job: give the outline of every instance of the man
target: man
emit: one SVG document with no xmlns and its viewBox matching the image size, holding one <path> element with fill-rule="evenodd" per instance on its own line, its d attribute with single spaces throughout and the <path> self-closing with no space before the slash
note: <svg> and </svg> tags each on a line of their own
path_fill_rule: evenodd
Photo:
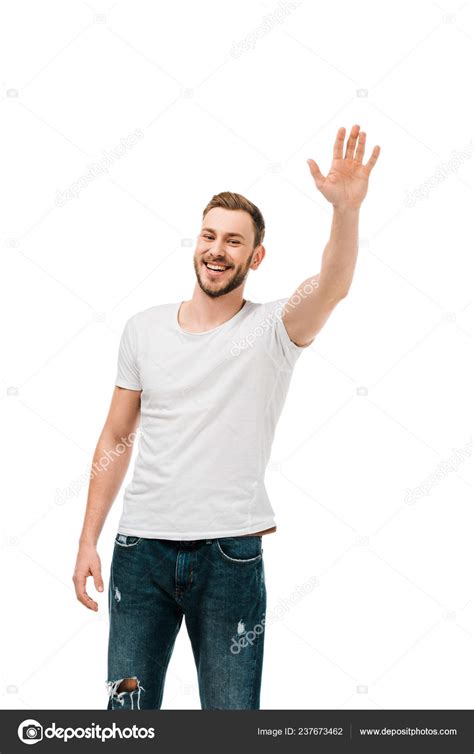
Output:
<svg viewBox="0 0 474 754">
<path fill-rule="evenodd" d="M 92 574 L 97 590 L 104 590 L 97 544 L 104 521 L 127 471 L 138 423 L 141 431 L 133 479 L 125 489 L 123 510 L 115 540 L 108 594 L 110 625 L 108 656 L 108 709 L 160 709 L 166 672 L 180 626 L 184 616 L 197 668 L 202 709 L 259 709 L 264 639 L 266 600 L 262 537 L 276 530 L 273 511 L 265 489 L 264 476 L 275 431 L 297 359 L 312 342 L 336 306 L 349 292 L 356 262 L 359 208 L 367 192 L 369 175 L 381 150 L 377 145 L 366 165 L 362 163 L 367 135 L 354 124 L 343 155 L 345 128 L 338 129 L 330 172 L 325 178 L 314 160 L 307 160 L 317 188 L 334 207 L 331 235 L 323 254 L 320 273 L 304 281 L 291 298 L 258 304 L 242 298 L 249 269 L 257 270 L 264 258 L 264 220 L 258 208 L 241 195 L 227 192 L 214 196 L 203 212 L 203 222 L 193 257 L 197 282 L 191 300 L 154 306 L 134 314 L 125 324 L 120 344 L 116 383 L 109 412 L 94 455 L 93 468 L 103 467 L 104 456 L 108 459 L 107 470 L 92 476 L 74 576 L 77 598 L 89 609 L 98 610 L 98 604 L 86 593 L 86 578 Z"/>
</svg>

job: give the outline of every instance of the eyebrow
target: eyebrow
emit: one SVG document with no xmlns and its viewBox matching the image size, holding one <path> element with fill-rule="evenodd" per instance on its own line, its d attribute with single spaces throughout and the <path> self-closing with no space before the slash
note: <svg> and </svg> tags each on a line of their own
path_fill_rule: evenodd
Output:
<svg viewBox="0 0 474 754">
<path fill-rule="evenodd" d="M 245 238 L 242 234 L 235 232 L 229 232 L 224 235 L 229 236 L 238 236 L 245 240 Z M 215 234 L 217 232 L 211 228 L 208 228 L 206 227 L 201 229 L 201 232 L 209 231 Z"/>
</svg>

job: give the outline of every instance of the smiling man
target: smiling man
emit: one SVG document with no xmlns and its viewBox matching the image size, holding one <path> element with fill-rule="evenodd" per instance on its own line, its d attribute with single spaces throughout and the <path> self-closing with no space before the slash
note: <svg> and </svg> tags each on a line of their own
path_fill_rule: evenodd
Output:
<svg viewBox="0 0 474 754">
<path fill-rule="evenodd" d="M 350 288 L 356 262 L 359 208 L 367 192 L 369 176 L 381 148 L 375 147 L 367 164 L 362 164 L 366 135 L 353 125 L 344 153 L 345 128 L 337 132 L 331 168 L 326 178 L 312 159 L 307 162 L 317 188 L 333 207 L 332 233 L 324 250 L 320 272 L 302 282 L 291 297 L 258 304 L 243 297 L 248 272 L 257 270 L 265 258 L 264 221 L 260 210 L 242 195 L 228 192 L 215 195 L 205 208 L 193 260 L 197 281 L 190 300 L 152 306 L 128 318 L 120 342 L 115 387 L 109 412 L 94 455 L 93 468 L 104 470 L 92 476 L 74 576 L 77 598 L 89 609 L 98 610 L 98 605 L 86 592 L 86 578 L 92 574 L 97 590 L 104 589 L 97 543 L 103 524 L 126 474 L 138 425 L 141 431 L 133 478 L 125 489 L 123 509 L 115 539 L 109 584 L 108 709 L 160 709 L 167 667 L 184 616 L 197 670 L 202 709 L 259 709 L 267 599 L 261 538 L 277 529 L 264 478 L 274 436 L 296 362 Z"/>
</svg>

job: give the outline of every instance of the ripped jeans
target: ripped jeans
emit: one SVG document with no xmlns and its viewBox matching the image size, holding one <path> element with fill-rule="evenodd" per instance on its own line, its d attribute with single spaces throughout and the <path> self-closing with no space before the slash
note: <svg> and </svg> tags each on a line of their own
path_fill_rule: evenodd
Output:
<svg viewBox="0 0 474 754">
<path fill-rule="evenodd" d="M 201 709 L 259 709 L 265 626 L 266 592 L 261 535 L 185 541 L 143 538 L 119 533 L 115 538 L 108 594 L 109 617 L 108 678 L 106 685 L 109 694 L 108 709 L 161 709 L 165 678 L 173 647 L 184 616 L 196 666 Z M 131 685 L 125 690 L 118 689 L 123 681 Z"/>
</svg>

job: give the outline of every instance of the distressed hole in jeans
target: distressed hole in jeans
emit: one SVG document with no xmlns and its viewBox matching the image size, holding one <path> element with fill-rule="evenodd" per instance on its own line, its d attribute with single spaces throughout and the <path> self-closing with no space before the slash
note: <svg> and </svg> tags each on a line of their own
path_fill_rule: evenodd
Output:
<svg viewBox="0 0 474 754">
<path fill-rule="evenodd" d="M 125 678 L 114 681 L 108 681 L 106 685 L 108 690 L 109 696 L 112 697 L 123 706 L 125 702 L 125 695 L 129 693 L 131 702 L 131 708 L 134 709 L 134 695 L 136 691 L 138 691 L 137 702 L 137 709 L 140 709 L 140 698 L 141 692 L 146 690 L 141 684 L 137 677 L 128 677 L 130 678 Z"/>
</svg>

